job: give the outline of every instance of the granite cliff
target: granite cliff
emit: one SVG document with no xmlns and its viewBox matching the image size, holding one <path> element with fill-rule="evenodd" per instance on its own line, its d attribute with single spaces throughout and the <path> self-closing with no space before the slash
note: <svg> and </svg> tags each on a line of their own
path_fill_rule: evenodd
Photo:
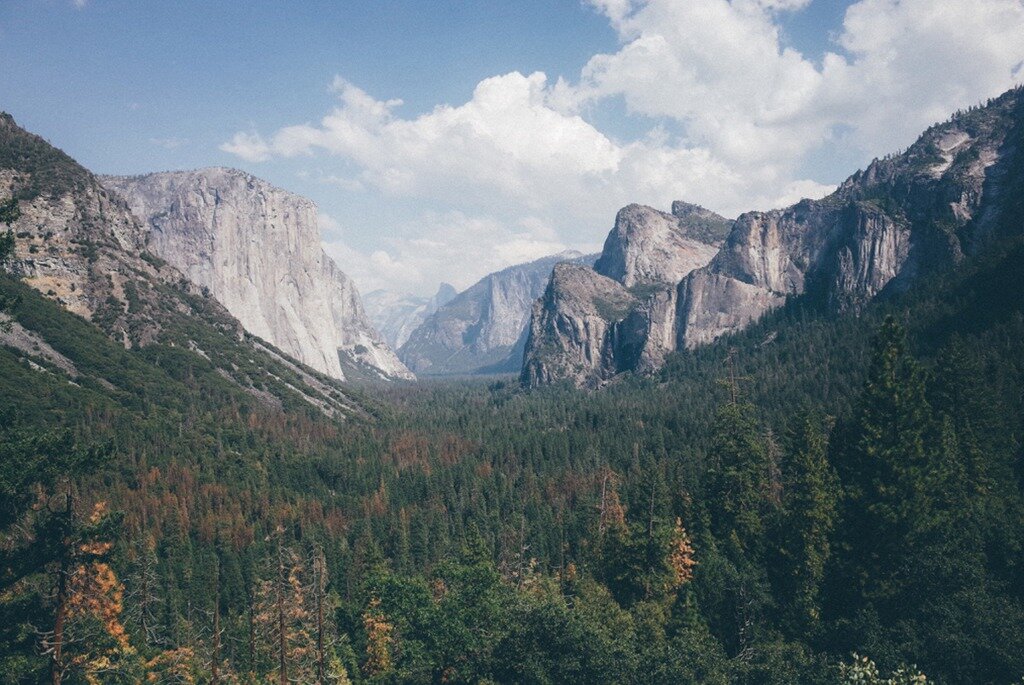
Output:
<svg viewBox="0 0 1024 685">
<path fill-rule="evenodd" d="M 563 305 L 587 297 L 588 286 L 566 279 L 552 279 L 542 301 L 536 304 L 522 372 L 522 382 L 532 385 L 566 379 L 581 385 L 602 383 L 621 371 L 657 369 L 669 352 L 706 344 L 744 327 L 794 297 L 806 297 L 830 311 L 855 315 L 868 303 L 956 265 L 1001 232 L 1022 230 L 1019 226 L 1006 227 L 1007 208 L 1024 195 L 1021 150 L 1024 145 L 1024 90 L 1015 89 L 981 107 L 957 114 L 947 122 L 930 127 L 906 152 L 877 160 L 842 183 L 835 192 L 821 200 L 805 200 L 782 210 L 743 213 L 732 225 L 725 242 L 709 261 L 686 272 L 685 239 L 668 215 L 633 206 L 621 210 L 595 269 L 633 291 L 637 302 L 628 312 L 618 311 L 603 324 L 605 339 L 576 334 L 584 320 L 570 322 L 580 307 Z M 718 221 L 716 217 L 684 203 L 675 203 L 672 216 L 682 222 L 686 216 Z M 598 365 L 580 365 L 566 360 L 599 359 Z M 586 331 L 602 328 L 589 318 Z"/>
<path fill-rule="evenodd" d="M 524 384 L 535 385 L 566 379 L 580 385 L 595 385 L 626 369 L 652 369 L 660 365 L 675 336 L 676 285 L 692 271 L 707 264 L 714 257 L 732 222 L 702 207 L 676 201 L 671 214 L 635 203 L 620 210 L 593 269 L 582 267 L 553 274 L 541 299 L 533 307 L 521 374 Z"/>
<path fill-rule="evenodd" d="M 130 177 L 101 177 L 102 184 L 125 199 L 133 212 L 145 222 L 147 248 L 183 273 L 198 286 L 206 289 L 240 321 L 245 329 L 313 368 L 339 379 L 378 378 L 413 378 L 369 321 L 354 283 L 325 254 L 321 246 L 316 207 L 311 201 L 283 190 L 243 172 L 224 168 L 210 168 L 193 171 L 157 173 Z"/>
<path fill-rule="evenodd" d="M 115 363 L 109 355 L 90 364 L 90 368 L 76 368 L 67 355 L 83 357 L 100 353 L 63 338 L 59 342 L 47 340 L 46 331 L 52 320 L 35 318 L 17 305 L 0 328 L 0 344 L 9 347 L 39 373 L 58 374 L 79 386 L 96 388 L 121 400 L 148 402 L 147 389 L 138 385 L 144 366 L 154 374 L 212 373 L 263 404 L 277 409 L 297 403 L 336 417 L 364 413 L 341 384 L 293 360 L 280 350 L 247 333 L 236 318 L 173 265 L 153 254 L 148 243 L 149 232 L 119 195 L 109 190 L 89 171 L 39 137 L 22 130 L 9 115 L 0 112 L 0 229 L 14 234 L 14 254 L 6 269 L 14 278 L 10 288 L 29 286 L 78 317 L 75 321 L 100 332 L 137 356 L 121 358 Z"/>
<path fill-rule="evenodd" d="M 593 266 L 596 272 L 619 282 L 627 287 L 678 282 L 694 269 L 706 265 L 715 254 L 728 230 L 729 221 L 707 210 L 676 201 L 673 206 L 674 214 L 669 214 L 641 205 L 633 204 L 619 210 L 613 228 L 606 240 L 601 256 Z"/>
</svg>

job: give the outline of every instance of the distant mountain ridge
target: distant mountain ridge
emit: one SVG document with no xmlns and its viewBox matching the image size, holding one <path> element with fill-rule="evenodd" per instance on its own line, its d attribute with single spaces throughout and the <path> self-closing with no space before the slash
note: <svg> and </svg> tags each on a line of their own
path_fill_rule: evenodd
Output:
<svg viewBox="0 0 1024 685">
<path fill-rule="evenodd" d="M 1024 196 L 1021 150 L 1024 146 L 1024 90 L 1016 88 L 986 104 L 928 129 L 906 152 L 877 160 L 848 179 L 823 200 L 804 200 L 786 209 L 744 213 L 732 225 L 727 239 L 711 260 L 672 281 L 684 269 L 672 266 L 682 257 L 677 235 L 668 229 L 668 215 L 627 207 L 619 213 L 642 217 L 647 231 L 623 231 L 618 221 L 594 270 L 612 278 L 595 291 L 593 278 L 579 271 L 557 274 L 534 307 L 521 377 L 526 386 L 568 380 L 579 385 L 597 385 L 624 371 L 658 369 L 669 352 L 702 345 L 745 327 L 792 296 L 811 295 L 834 312 L 855 312 L 876 297 L 953 266 L 989 242 L 1004 227 L 1007 206 Z M 629 309 L 601 310 L 594 298 L 621 300 L 631 287 L 636 301 Z M 663 281 L 663 285 L 637 290 L 644 281 Z M 680 214 L 696 215 L 680 203 Z"/>
<path fill-rule="evenodd" d="M 369 321 L 354 282 L 337 267 L 321 248 L 316 207 L 310 200 L 283 190 L 246 173 L 228 168 L 208 168 L 191 171 L 165 172 L 127 177 L 103 176 L 100 182 L 126 199 L 133 212 L 146 223 L 148 249 L 182 271 L 193 283 L 208 290 L 250 331 L 321 372 L 339 379 L 372 378 L 411 380 L 412 376 Z"/>
<path fill-rule="evenodd" d="M 441 307 L 414 330 L 399 351 L 400 358 L 417 374 L 434 375 L 451 375 L 504 372 L 516 372 L 520 367 L 530 309 L 534 301 L 543 291 L 555 264 L 561 262 L 592 263 L 595 257 L 574 251 L 564 252 L 508 268 L 488 275 Z"/>
<path fill-rule="evenodd" d="M 454 287 L 447 283 L 441 283 L 436 294 L 432 298 L 421 297 L 409 294 L 402 295 L 381 289 L 366 293 L 363 297 L 364 308 L 373 324 L 393 349 L 397 350 L 403 346 L 413 331 L 430 315 L 446 304 L 458 294 Z"/>
</svg>

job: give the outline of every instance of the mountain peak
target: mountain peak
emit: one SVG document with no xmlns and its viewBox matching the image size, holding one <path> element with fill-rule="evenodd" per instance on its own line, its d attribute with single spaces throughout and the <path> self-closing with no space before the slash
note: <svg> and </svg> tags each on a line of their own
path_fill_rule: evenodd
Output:
<svg viewBox="0 0 1024 685">
<path fill-rule="evenodd" d="M 618 281 L 627 287 L 665 283 L 676 283 L 692 270 L 704 265 L 713 257 L 716 250 L 713 243 L 691 235 L 692 222 L 644 205 L 631 204 L 620 209 L 616 216 L 614 227 L 606 239 L 602 253 L 594 267 L 598 273 Z"/>
</svg>

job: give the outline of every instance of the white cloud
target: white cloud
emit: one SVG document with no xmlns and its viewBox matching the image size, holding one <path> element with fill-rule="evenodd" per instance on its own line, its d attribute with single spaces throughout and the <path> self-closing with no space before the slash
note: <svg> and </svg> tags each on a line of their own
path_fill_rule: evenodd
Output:
<svg viewBox="0 0 1024 685">
<path fill-rule="evenodd" d="M 291 157 L 328 152 L 357 167 L 357 174 L 330 174 L 322 180 L 352 192 L 372 188 L 393 198 L 419 198 L 447 204 L 452 209 L 507 218 L 535 214 L 563 227 L 575 225 L 577 233 L 608 225 L 618 206 L 637 200 L 666 206 L 677 197 L 694 197 L 718 205 L 737 206 L 749 181 L 764 177 L 761 173 L 739 175 L 704 149 L 670 145 L 657 129 L 644 139 L 628 143 L 615 142 L 577 114 L 562 112 L 549 101 L 553 93 L 544 74 L 511 73 L 481 81 L 470 100 L 459 106 L 444 105 L 413 119 L 402 118 L 395 113 L 399 101 L 380 101 L 340 78 L 334 82 L 340 103 L 317 124 L 284 127 L 266 139 L 255 133 L 239 132 L 220 148 L 250 161 L 264 161 L 274 156 Z"/>
<path fill-rule="evenodd" d="M 302 125 L 282 128 L 267 142 L 253 134 L 240 133 L 221 149 L 251 158 L 265 159 L 271 154 L 294 156 L 322 149 L 356 162 L 362 169 L 360 180 L 391 194 L 433 196 L 444 186 L 450 186 L 449 195 L 460 197 L 469 188 L 488 186 L 522 202 L 533 202 L 552 178 L 595 177 L 615 171 L 620 153 L 611 141 L 576 115 L 563 115 L 546 106 L 546 77 L 538 72 L 529 76 L 513 73 L 481 81 L 469 102 L 459 107 L 443 106 L 415 119 L 403 119 L 392 113 L 401 101 L 380 101 L 338 77 L 334 84 L 341 103 L 316 126 Z"/>
<path fill-rule="evenodd" d="M 779 207 L 785 207 L 795 204 L 804 199 L 821 199 L 836 190 L 836 184 L 823 184 L 813 180 L 803 179 L 788 183 L 779 194 L 771 198 L 763 198 L 754 206 Z"/>
<path fill-rule="evenodd" d="M 271 149 L 258 133 L 252 133 L 238 132 L 228 141 L 219 146 L 221 150 L 237 156 L 246 161 L 257 163 L 267 161 L 271 156 Z"/>
<path fill-rule="evenodd" d="M 835 47 L 819 64 L 782 43 L 776 13 L 797 10 L 808 4 L 806 0 L 651 0 L 633 3 L 591 0 L 609 16 L 623 44 L 617 52 L 591 57 L 577 83 L 559 82 L 554 98 L 565 111 L 575 111 L 613 96 L 622 96 L 632 112 L 651 117 L 662 117 L 681 122 L 692 145 L 708 147 L 714 156 L 736 167 L 766 163 L 780 166 L 779 174 L 791 173 L 805 154 L 827 142 L 837 125 L 852 130 L 848 143 L 870 154 L 882 154 L 910 142 L 921 129 L 957 109 L 1002 92 L 1024 77 L 1024 4 L 1019 0 L 861 0 L 848 7 Z"/>
<path fill-rule="evenodd" d="M 238 132 L 220 148 L 253 163 L 275 158 L 325 155 L 340 162 L 320 179 L 345 191 L 388 203 L 427 204 L 438 211 L 378 237 L 376 247 L 362 253 L 331 243 L 343 266 L 374 287 L 392 281 L 427 292 L 440 280 L 474 279 L 482 269 L 571 245 L 601 241 L 618 207 L 633 201 L 666 208 L 674 198 L 694 201 L 726 214 L 787 204 L 804 196 L 819 197 L 854 169 L 828 168 L 829 178 L 810 180 L 800 168 L 812 155 L 864 160 L 909 144 L 921 129 L 955 110 L 1003 91 L 1024 77 L 1024 2 L 1017 0 L 862 0 L 850 6 L 835 36 L 835 51 L 814 59 L 785 44 L 779 22 L 783 13 L 800 11 L 810 0 L 587 0 L 617 31 L 621 46 L 613 53 L 593 55 L 574 78 L 551 81 L 542 73 L 508 73 L 480 81 L 467 103 L 441 105 L 415 117 L 401 116 L 401 99 L 380 99 L 338 76 L 332 85 L 338 104 L 315 124 L 290 125 L 271 133 Z M 647 134 L 633 140 L 618 140 L 593 126 L 587 115 L 620 97 L 633 117 L 649 123 Z M 352 226 L 365 237 L 379 227 Z"/>
<path fill-rule="evenodd" d="M 87 0 L 72 0 L 72 3 L 75 8 L 80 10 L 85 8 L 87 4 Z"/>
<path fill-rule="evenodd" d="M 838 42 L 849 56 L 828 55 L 823 68 L 824 91 L 819 106 L 829 119 L 849 124 L 854 130 L 854 142 L 875 156 L 908 144 L 921 129 L 948 116 L 953 111 L 998 94 L 1024 79 L 1024 3 L 1018 0 L 862 0 L 848 8 Z"/>
<path fill-rule="evenodd" d="M 512 265 L 534 260 L 567 249 L 566 245 L 551 237 L 551 229 L 535 218 L 530 218 L 511 226 L 504 222 L 490 217 L 470 217 L 456 210 L 444 213 L 424 212 L 415 222 L 417 231 L 408 237 L 388 236 L 379 249 L 359 250 L 350 245 L 345 231 L 332 219 L 321 214 L 321 227 L 325 235 L 324 248 L 342 269 L 354 279 L 361 292 L 369 292 L 378 288 L 399 292 L 430 294 L 441 276 L 460 290 L 468 287 L 487 274 Z"/>
</svg>

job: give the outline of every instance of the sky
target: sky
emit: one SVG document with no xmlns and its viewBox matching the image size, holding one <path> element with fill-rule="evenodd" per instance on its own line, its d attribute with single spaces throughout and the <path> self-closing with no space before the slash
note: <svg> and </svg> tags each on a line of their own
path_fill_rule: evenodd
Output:
<svg viewBox="0 0 1024 685">
<path fill-rule="evenodd" d="M 430 295 L 443 280 L 463 289 L 491 271 L 567 249 L 598 251 L 619 208 L 633 201 L 667 210 L 675 198 L 697 203 L 730 217 L 824 195 L 872 158 L 907 147 L 925 127 L 1024 81 L 1024 0 L 363 0 L 0 0 L 0 108 L 98 173 L 125 174 L 214 166 L 237 167 L 317 202 L 324 248 L 362 289 Z"/>
</svg>

